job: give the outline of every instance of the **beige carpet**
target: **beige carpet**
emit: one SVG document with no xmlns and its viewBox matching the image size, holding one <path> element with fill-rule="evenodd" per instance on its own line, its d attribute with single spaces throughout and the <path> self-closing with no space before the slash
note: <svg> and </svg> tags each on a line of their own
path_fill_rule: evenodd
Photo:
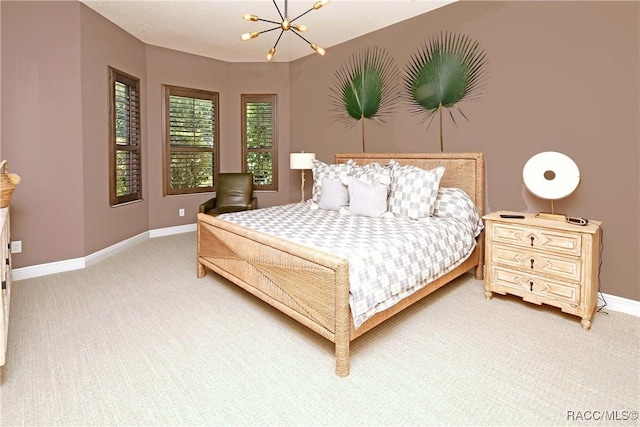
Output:
<svg viewBox="0 0 640 427">
<path fill-rule="evenodd" d="M 7 359 L 1 391 L 1 425 L 415 425 L 636 425 L 640 401 L 640 318 L 620 313 L 596 314 L 591 331 L 582 331 L 578 318 L 560 313 L 557 309 L 533 306 L 511 297 L 484 298 L 482 283 L 467 275 L 352 343 L 351 376 L 341 379 L 334 375 L 333 345 L 242 290 L 210 273 L 203 279 L 196 279 L 194 232 L 173 236 L 151 239 L 87 269 L 14 282 Z"/>
</svg>

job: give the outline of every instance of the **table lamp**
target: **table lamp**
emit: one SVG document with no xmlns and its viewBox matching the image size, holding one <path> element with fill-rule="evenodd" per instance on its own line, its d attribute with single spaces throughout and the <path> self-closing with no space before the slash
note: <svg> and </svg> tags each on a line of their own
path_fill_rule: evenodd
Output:
<svg viewBox="0 0 640 427">
<path fill-rule="evenodd" d="M 313 161 L 315 158 L 315 153 L 309 153 L 301 152 L 299 153 L 290 153 L 290 169 L 295 170 L 301 170 L 301 189 L 302 197 L 301 202 L 305 201 L 304 199 L 305 169 L 312 169 Z"/>
<path fill-rule="evenodd" d="M 550 200 L 551 204 L 551 213 L 541 212 L 536 216 L 548 219 L 562 220 L 563 221 L 567 219 L 564 214 L 558 214 L 554 212 L 554 200 L 562 199 L 572 194 L 578 186 L 580 182 L 580 173 L 578 167 L 572 159 L 562 153 L 554 152 L 543 152 L 535 155 L 528 160 L 523 169 L 523 180 L 526 187 L 532 194 L 542 199 Z"/>
</svg>

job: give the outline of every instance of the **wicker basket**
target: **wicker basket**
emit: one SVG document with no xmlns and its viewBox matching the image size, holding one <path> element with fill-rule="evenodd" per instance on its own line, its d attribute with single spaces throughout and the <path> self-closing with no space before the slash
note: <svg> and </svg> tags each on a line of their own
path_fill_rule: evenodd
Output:
<svg viewBox="0 0 640 427">
<path fill-rule="evenodd" d="M 20 177 L 16 174 L 8 172 L 7 163 L 6 159 L 0 163 L 0 209 L 8 206 L 11 200 L 12 195 L 16 185 L 20 183 Z"/>
</svg>

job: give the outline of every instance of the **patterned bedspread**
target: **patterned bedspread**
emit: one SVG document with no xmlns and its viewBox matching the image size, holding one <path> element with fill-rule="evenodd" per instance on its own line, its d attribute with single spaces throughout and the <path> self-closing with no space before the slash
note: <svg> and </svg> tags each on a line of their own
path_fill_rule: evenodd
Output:
<svg viewBox="0 0 640 427">
<path fill-rule="evenodd" d="M 465 223 L 462 219 L 430 217 L 418 220 L 401 217 L 391 218 L 376 218 L 341 214 L 337 211 L 319 209 L 312 210 L 309 203 L 297 203 L 221 215 L 219 218 L 271 235 L 347 259 L 349 263 L 350 295 L 350 306 L 356 328 L 373 315 L 393 305 L 456 267 L 470 256 L 476 244 L 475 238 L 481 231 L 476 223 Z"/>
</svg>

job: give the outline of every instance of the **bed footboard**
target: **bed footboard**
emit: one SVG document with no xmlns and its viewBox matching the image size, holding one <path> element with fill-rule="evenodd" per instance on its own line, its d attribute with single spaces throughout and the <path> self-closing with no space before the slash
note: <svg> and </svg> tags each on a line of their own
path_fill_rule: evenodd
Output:
<svg viewBox="0 0 640 427">
<path fill-rule="evenodd" d="M 230 223 L 205 214 L 198 214 L 197 249 L 197 277 L 204 277 L 208 268 L 248 291 L 334 343 L 336 355 L 336 373 L 341 377 L 349 374 L 349 349 L 351 322 L 349 299 L 348 260 L 326 254 Z"/>
</svg>

